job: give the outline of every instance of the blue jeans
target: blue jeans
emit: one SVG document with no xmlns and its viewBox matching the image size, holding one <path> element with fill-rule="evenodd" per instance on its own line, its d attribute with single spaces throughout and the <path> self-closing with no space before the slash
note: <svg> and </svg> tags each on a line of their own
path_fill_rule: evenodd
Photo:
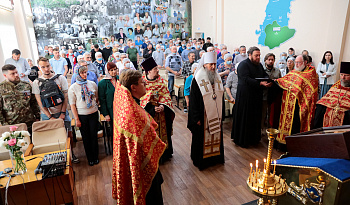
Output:
<svg viewBox="0 0 350 205">
<path fill-rule="evenodd" d="M 70 119 L 68 111 L 66 109 L 66 113 L 64 121 L 65 127 L 68 131 L 72 131 L 71 123 L 71 119 Z M 49 119 L 43 112 L 41 115 L 41 119 L 42 121 L 49 120 Z M 57 118 L 55 119 L 59 118 L 60 114 L 61 113 L 55 113 L 57 114 L 52 114 L 52 117 Z"/>
<path fill-rule="evenodd" d="M 173 90 L 174 84 L 174 76 L 168 76 L 168 89 L 170 93 L 171 94 Z"/>
</svg>

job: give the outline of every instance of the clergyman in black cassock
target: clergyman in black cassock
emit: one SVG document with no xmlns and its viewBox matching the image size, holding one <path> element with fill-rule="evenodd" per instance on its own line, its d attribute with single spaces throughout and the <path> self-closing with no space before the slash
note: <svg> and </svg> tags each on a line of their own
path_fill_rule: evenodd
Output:
<svg viewBox="0 0 350 205">
<path fill-rule="evenodd" d="M 160 165 L 171 158 L 173 153 L 172 141 L 171 137 L 173 133 L 173 121 L 175 117 L 175 113 L 173 107 L 169 91 L 165 82 L 163 78 L 159 76 L 158 66 L 152 56 L 144 61 L 141 65 L 145 72 L 147 74 L 142 77 L 146 83 L 146 94 L 141 99 L 141 105 L 154 119 L 158 125 L 157 131 L 158 137 L 162 139 L 163 142 L 167 144 L 167 148 L 164 152 L 160 160 Z"/>
<path fill-rule="evenodd" d="M 237 96 L 236 103 L 234 107 L 233 120 L 233 124 L 231 136 L 235 144 L 245 148 L 251 145 L 259 144 L 261 137 L 261 124 L 262 110 L 263 90 L 263 86 L 269 87 L 273 84 L 265 81 L 261 81 L 257 79 L 262 78 L 269 78 L 260 62 L 260 50 L 256 47 L 251 47 L 248 52 L 249 58 L 240 62 L 237 69 L 238 79 Z"/>
</svg>

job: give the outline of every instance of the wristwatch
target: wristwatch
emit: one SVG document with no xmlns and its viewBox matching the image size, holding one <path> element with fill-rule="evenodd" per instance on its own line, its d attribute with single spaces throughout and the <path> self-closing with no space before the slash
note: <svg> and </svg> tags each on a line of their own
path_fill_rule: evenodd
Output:
<svg viewBox="0 0 350 205">
<path fill-rule="evenodd" d="M 66 115 L 66 112 L 59 112 L 62 114 Z"/>
</svg>

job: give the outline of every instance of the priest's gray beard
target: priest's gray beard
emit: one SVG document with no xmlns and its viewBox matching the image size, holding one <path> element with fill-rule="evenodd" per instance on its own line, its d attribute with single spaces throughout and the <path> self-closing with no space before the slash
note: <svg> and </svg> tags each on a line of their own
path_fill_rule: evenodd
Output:
<svg viewBox="0 0 350 205">
<path fill-rule="evenodd" d="M 350 81 L 347 81 L 341 80 L 341 86 L 346 87 L 350 87 Z"/>
<path fill-rule="evenodd" d="M 208 77 L 209 80 L 212 86 L 215 82 L 216 74 L 216 72 L 215 71 L 211 71 L 206 69 L 206 70 Z"/>
<path fill-rule="evenodd" d="M 296 66 L 295 65 L 295 70 L 300 71 L 301 71 L 305 68 L 304 64 L 303 66 L 300 66 L 299 68 Z"/>
</svg>

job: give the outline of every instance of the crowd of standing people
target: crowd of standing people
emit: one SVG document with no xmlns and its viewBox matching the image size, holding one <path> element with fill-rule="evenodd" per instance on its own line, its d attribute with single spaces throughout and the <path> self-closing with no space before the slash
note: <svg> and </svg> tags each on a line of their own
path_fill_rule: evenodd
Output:
<svg viewBox="0 0 350 205">
<path fill-rule="evenodd" d="M 337 126 L 350 123 L 347 103 L 342 103 L 350 99 L 348 92 L 350 85 L 350 64 L 343 61 L 340 67 L 340 81 L 336 81 L 337 66 L 334 61 L 332 52 L 327 50 L 316 69 L 306 49 L 298 56 L 293 48 L 281 53 L 278 60 L 274 53 L 267 53 L 262 60 L 260 48 L 252 46 L 248 49 L 243 45 L 229 52 L 226 45 L 213 43 L 209 36 L 206 40 L 189 38 L 187 41 L 178 39 L 152 44 L 146 37 L 141 44 L 130 40 L 125 47 L 115 44 L 110 45 L 111 39 L 105 38 L 103 48 L 96 43 L 90 53 L 81 47 L 75 50 L 48 46 L 48 54 L 39 58 L 35 67 L 33 60 L 22 58 L 19 49 L 12 50 L 12 57 L 6 60 L 2 70 L 6 80 L 0 84 L 0 121 L 1 125 L 24 123 L 30 128 L 34 121 L 61 118 L 70 134 L 72 130 L 68 110 L 70 110 L 81 133 L 88 164 L 92 166 L 99 163 L 98 144 L 97 138 L 99 113 L 110 123 L 114 133 L 113 180 L 113 197 L 121 203 L 131 200 L 162 203 L 160 186 L 163 181 L 158 165 L 170 160 L 173 154 L 172 138 L 175 112 L 172 102 L 174 79 L 180 76 L 184 77 L 184 111 L 188 113 L 188 128 L 192 134 L 191 157 L 193 164 L 201 170 L 218 163 L 224 163 L 224 154 L 222 122 L 225 117 L 225 100 L 233 104 L 232 140 L 237 145 L 246 148 L 258 144 L 266 128 L 273 127 L 280 130 L 276 145 L 280 150 L 285 150 L 285 137 L 294 134 L 322 126 Z M 122 190 L 117 187 L 126 183 L 137 183 L 129 190 Z M 158 73 L 162 69 L 167 71 L 167 79 L 163 79 Z M 45 87 L 52 89 L 54 94 L 48 98 Z M 67 80 L 68 73 L 72 75 L 70 85 Z M 78 163 L 79 159 L 73 154 L 73 162 Z M 136 190 L 140 193 L 137 198 L 133 197 Z M 138 187 L 142 182 L 144 186 Z"/>
</svg>

